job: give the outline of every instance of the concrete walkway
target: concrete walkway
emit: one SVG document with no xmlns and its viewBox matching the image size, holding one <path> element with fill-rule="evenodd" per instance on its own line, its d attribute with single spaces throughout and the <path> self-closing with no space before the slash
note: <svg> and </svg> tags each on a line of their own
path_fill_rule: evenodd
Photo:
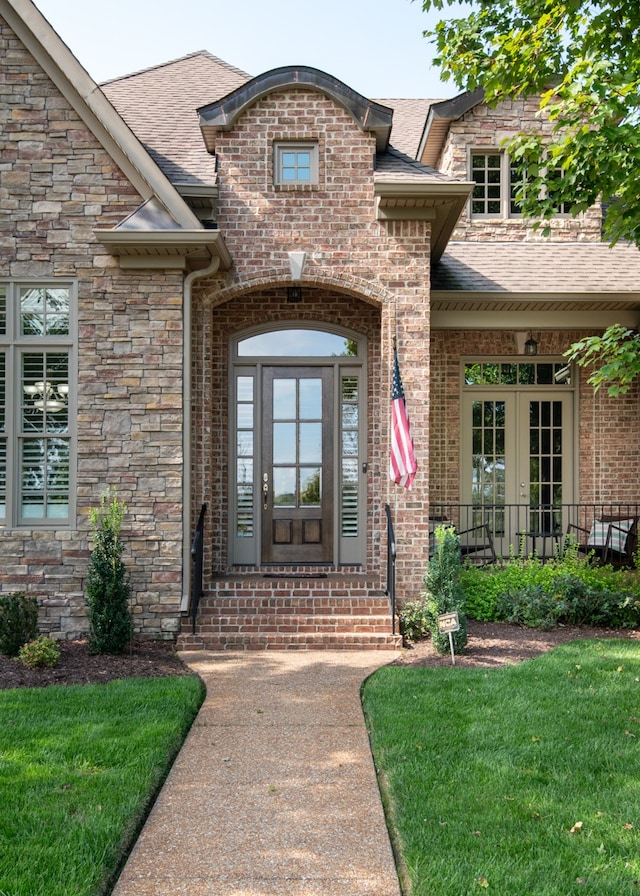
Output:
<svg viewBox="0 0 640 896">
<path fill-rule="evenodd" d="M 204 703 L 115 888 L 114 896 L 306 896 L 401 896 L 360 703 L 360 685 L 368 675 L 397 656 L 387 651 L 281 652 L 252 653 L 183 653 L 182 658 L 203 678 L 208 692 Z"/>
</svg>

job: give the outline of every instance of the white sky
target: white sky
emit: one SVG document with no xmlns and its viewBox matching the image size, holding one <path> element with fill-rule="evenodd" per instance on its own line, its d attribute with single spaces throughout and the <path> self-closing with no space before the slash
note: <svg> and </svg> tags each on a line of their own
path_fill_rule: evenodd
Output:
<svg viewBox="0 0 640 896">
<path fill-rule="evenodd" d="M 316 67 L 334 76 L 369 98 L 425 97 L 434 98 L 452 96 L 458 91 L 454 85 L 440 83 L 438 71 L 430 65 L 435 49 L 421 33 L 441 17 L 450 17 L 453 11 L 448 8 L 442 13 L 423 13 L 421 0 L 223 0 L 35 0 L 36 5 L 94 79 L 99 82 L 174 59 L 204 49 L 254 76 L 280 66 L 304 64 Z"/>
</svg>

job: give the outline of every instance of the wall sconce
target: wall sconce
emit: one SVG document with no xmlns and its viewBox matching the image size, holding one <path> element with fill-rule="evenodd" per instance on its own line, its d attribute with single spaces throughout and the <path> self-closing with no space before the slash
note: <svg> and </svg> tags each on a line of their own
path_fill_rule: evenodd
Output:
<svg viewBox="0 0 640 896">
<path fill-rule="evenodd" d="M 527 356 L 533 356 L 537 355 L 538 347 L 538 342 L 534 339 L 532 335 L 530 334 L 528 339 L 524 342 L 524 354 Z"/>
<path fill-rule="evenodd" d="M 302 301 L 302 288 L 299 286 L 288 286 L 287 289 L 287 303 L 298 303 Z"/>
<path fill-rule="evenodd" d="M 23 386 L 25 395 L 33 399 L 33 407 L 41 411 L 46 411 L 51 413 L 55 413 L 60 411 L 68 405 L 68 399 L 69 387 L 67 383 L 53 384 L 41 381 L 33 384 Z"/>
</svg>

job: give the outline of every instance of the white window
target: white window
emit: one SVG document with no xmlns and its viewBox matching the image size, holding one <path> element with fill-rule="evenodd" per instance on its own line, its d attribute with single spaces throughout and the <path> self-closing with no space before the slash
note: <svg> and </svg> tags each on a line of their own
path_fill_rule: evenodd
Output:
<svg viewBox="0 0 640 896">
<path fill-rule="evenodd" d="M 49 526 L 70 524 L 72 517 L 72 476 L 74 452 L 70 399 L 73 394 L 72 373 L 74 314 L 73 292 L 70 284 L 31 285 L 16 283 L 0 283 L 0 526 Z"/>
<path fill-rule="evenodd" d="M 314 143 L 283 142 L 275 144 L 274 159 L 274 181 L 276 185 L 285 186 L 296 186 L 318 184 L 318 146 Z"/>
<path fill-rule="evenodd" d="M 518 195 L 527 182 L 522 166 L 510 160 L 506 153 L 494 150 L 478 152 L 474 150 L 470 157 L 471 178 L 474 184 L 471 200 L 471 211 L 472 217 L 504 218 L 521 215 L 521 208 Z"/>
</svg>

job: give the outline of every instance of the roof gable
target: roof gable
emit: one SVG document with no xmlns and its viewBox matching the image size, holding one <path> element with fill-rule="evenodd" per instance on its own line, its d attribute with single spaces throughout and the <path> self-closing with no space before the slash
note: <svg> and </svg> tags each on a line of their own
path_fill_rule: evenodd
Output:
<svg viewBox="0 0 640 896">
<path fill-rule="evenodd" d="M 346 109 L 363 131 L 373 132 L 376 137 L 376 147 L 379 152 L 387 148 L 392 122 L 392 110 L 364 97 L 339 80 L 317 69 L 305 66 L 289 66 L 269 71 L 253 79 L 219 100 L 199 109 L 200 125 L 208 150 L 215 152 L 215 135 L 219 129 L 228 130 L 247 109 L 264 97 L 276 91 L 293 88 L 309 88 L 324 93 Z"/>
</svg>

